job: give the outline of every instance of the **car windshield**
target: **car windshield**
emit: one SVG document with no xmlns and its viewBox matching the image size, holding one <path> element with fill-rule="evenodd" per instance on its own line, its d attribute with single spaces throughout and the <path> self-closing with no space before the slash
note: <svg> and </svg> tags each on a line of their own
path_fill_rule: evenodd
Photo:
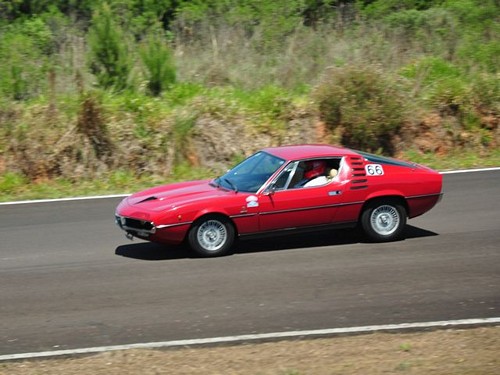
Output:
<svg viewBox="0 0 500 375">
<path fill-rule="evenodd" d="M 256 193 L 261 187 L 286 161 L 264 152 L 258 152 L 245 160 L 239 164 L 222 176 L 213 181 L 216 185 L 236 191 Z"/>
</svg>

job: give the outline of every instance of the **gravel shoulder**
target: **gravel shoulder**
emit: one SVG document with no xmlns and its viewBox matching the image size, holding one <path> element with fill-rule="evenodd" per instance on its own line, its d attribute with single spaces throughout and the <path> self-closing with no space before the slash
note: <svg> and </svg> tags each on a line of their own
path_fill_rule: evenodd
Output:
<svg viewBox="0 0 500 375">
<path fill-rule="evenodd" d="M 500 326 L 454 330 L 409 333 L 378 333 L 356 336 L 296 340 L 267 343 L 258 343 L 196 348 L 192 347 L 163 350 L 129 350 L 103 353 L 93 356 L 0 363 L 0 375 L 77 374 L 111 375 L 118 374 L 218 374 L 287 375 L 320 374 L 398 374 L 403 373 L 420 374 L 489 375 L 497 374 L 500 367 Z"/>
</svg>

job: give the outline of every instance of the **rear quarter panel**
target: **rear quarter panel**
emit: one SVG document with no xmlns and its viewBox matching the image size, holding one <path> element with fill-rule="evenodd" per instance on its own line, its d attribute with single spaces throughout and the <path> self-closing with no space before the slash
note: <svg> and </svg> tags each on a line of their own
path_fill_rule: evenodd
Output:
<svg viewBox="0 0 500 375">
<path fill-rule="evenodd" d="M 412 167 L 384 164 L 380 164 L 384 174 L 376 175 L 368 175 L 365 169 L 367 165 L 374 164 L 361 158 L 348 157 L 346 161 L 346 169 L 343 176 L 345 182 L 344 193 L 344 206 L 339 212 L 338 220 L 357 220 L 365 203 L 371 200 L 386 197 L 399 197 L 405 200 L 410 218 L 423 214 L 432 208 L 440 200 L 442 187 L 442 176 L 437 172 L 422 166 L 416 165 Z"/>
</svg>

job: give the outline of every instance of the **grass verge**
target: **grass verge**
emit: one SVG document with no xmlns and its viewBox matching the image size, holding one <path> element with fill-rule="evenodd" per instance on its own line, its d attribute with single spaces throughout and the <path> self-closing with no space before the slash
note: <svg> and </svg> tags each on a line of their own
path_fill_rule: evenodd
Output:
<svg viewBox="0 0 500 375">
<path fill-rule="evenodd" d="M 85 357 L 44 360 L 33 360 L 0 364 L 0 375 L 85 374 L 103 375 L 142 374 L 190 374 L 288 375 L 365 374 L 376 375 L 380 374 L 489 375 L 497 374 L 500 367 L 500 326 L 411 333 L 377 333 L 357 336 L 283 341 L 279 342 L 196 348 L 191 347 L 166 350 L 134 350 L 111 352 Z"/>
<path fill-rule="evenodd" d="M 209 178 L 210 176 L 215 177 L 210 171 L 198 168 L 189 168 L 184 165 L 175 168 L 173 174 L 167 178 L 156 175 L 145 175 L 137 176 L 128 171 L 116 171 L 108 175 L 91 180 L 70 181 L 65 179 L 55 179 L 36 182 L 30 182 L 21 175 L 13 173 L 6 173 L 0 177 L 0 202 L 45 199 L 52 199 L 70 197 L 78 197 L 113 194 L 126 194 L 141 190 L 158 185 L 177 181 Z"/>
</svg>

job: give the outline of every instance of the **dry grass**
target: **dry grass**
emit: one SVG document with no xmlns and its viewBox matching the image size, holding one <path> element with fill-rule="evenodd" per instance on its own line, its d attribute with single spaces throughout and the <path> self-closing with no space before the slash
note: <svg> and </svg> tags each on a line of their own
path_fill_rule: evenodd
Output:
<svg viewBox="0 0 500 375">
<path fill-rule="evenodd" d="M 0 364 L 0 375 L 83 374 L 103 375 L 126 374 L 234 374 L 247 375 L 358 374 L 427 374 L 482 375 L 497 374 L 500 367 L 500 327 L 484 327 L 464 330 L 450 330 L 414 333 L 379 333 L 357 336 L 279 342 L 202 348 L 185 348 L 169 350 L 136 350 L 108 352 L 92 356 L 66 359 L 38 360 Z"/>
</svg>

